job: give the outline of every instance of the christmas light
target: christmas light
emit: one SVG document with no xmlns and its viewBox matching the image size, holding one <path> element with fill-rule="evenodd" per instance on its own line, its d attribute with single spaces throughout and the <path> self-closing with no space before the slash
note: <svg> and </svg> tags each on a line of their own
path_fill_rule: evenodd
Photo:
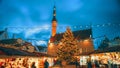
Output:
<svg viewBox="0 0 120 68">
<path fill-rule="evenodd" d="M 104 26 L 105 26 L 105 24 L 101 25 Z"/>
<path fill-rule="evenodd" d="M 88 39 L 87 39 L 85 40 L 84 41 L 84 42 L 88 42 Z"/>
<path fill-rule="evenodd" d="M 97 25 L 98 28 L 100 25 Z"/>
<path fill-rule="evenodd" d="M 52 48 L 53 47 L 53 43 L 50 43 L 50 46 L 48 47 Z"/>
<path fill-rule="evenodd" d="M 79 27 L 82 28 L 82 26 Z"/>
<path fill-rule="evenodd" d="M 50 29 L 51 27 L 50 28 L 47 24 L 47 26 L 38 26 L 26 27 L 25 26 L 21 27 L 17 27 L 7 26 L 8 29 L 12 29 L 13 31 L 13 29 L 20 30 L 26 30 L 35 28 L 39 28 L 42 29 L 40 28 Z M 116 25 L 120 26 L 120 24 L 114 24 L 108 23 L 106 25 L 104 24 L 103 24 L 99 25 L 101 24 L 91 25 L 91 27 L 100 27 L 107 26 L 105 27 L 112 25 L 110 26 L 115 26 Z M 84 28 L 82 27 L 87 28 L 90 26 L 86 25 L 85 27 L 81 25 L 80 26 L 76 25 L 78 26 L 69 26 L 72 28 Z M 58 26 L 58 29 L 63 29 L 67 27 L 68 26 Z M 0 27 L 0 28 L 4 28 L 2 27 Z"/>
</svg>

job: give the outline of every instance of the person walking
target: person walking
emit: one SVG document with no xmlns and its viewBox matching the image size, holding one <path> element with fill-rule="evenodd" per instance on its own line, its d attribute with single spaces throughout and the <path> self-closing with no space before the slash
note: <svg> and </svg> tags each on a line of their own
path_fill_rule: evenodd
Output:
<svg viewBox="0 0 120 68">
<path fill-rule="evenodd" d="M 99 64 L 97 60 L 95 60 L 95 67 L 98 68 L 99 68 Z"/>
<path fill-rule="evenodd" d="M 75 62 L 76 68 L 80 68 L 80 65 L 77 59 L 76 60 Z"/>
<path fill-rule="evenodd" d="M 49 66 L 49 62 L 48 64 L 47 58 L 44 63 L 44 68 L 48 68 Z"/>
<path fill-rule="evenodd" d="M 92 68 L 92 64 L 91 60 L 88 60 L 87 63 L 87 68 Z"/>
<path fill-rule="evenodd" d="M 35 63 L 36 62 L 33 62 L 31 68 L 36 68 Z"/>
</svg>

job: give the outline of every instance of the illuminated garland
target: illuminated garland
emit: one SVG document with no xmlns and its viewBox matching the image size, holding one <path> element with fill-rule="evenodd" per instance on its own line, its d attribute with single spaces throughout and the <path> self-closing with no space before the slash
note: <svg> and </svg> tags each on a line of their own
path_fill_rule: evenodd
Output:
<svg viewBox="0 0 120 68">
<path fill-rule="evenodd" d="M 115 26 L 119 27 L 120 25 L 120 23 L 105 23 L 107 24 L 103 24 L 89 25 L 83 25 L 85 26 L 81 25 L 78 25 L 68 26 L 72 29 L 82 29 L 93 28 L 97 28 L 110 27 L 115 27 Z M 9 29 L 7 30 L 14 30 L 18 31 L 31 30 L 34 28 L 46 28 L 51 29 L 51 27 L 38 26 L 26 27 L 28 26 L 15 27 L 10 26 L 4 27 L 6 26 L 0 26 L 0 29 L 7 28 Z M 57 29 L 60 30 L 58 29 L 65 30 L 67 26 L 58 26 Z M 119 31 L 115 31 L 114 33 L 108 35 L 111 36 L 118 35 L 120 32 Z M 96 37 L 92 39 L 94 39 L 94 40 L 99 38 L 97 37 L 96 39 Z M 33 42 L 33 39 L 29 39 L 29 41 L 32 40 Z M 39 41 L 35 39 L 34 39 L 34 41 Z M 103 39 L 103 36 L 98 37 L 100 38 L 102 37 Z M 49 41 L 47 40 L 42 40 L 45 41 Z M 107 35 L 109 34 L 104 34 Z M 27 40 L 28 40 L 28 39 L 27 38 Z"/>
<path fill-rule="evenodd" d="M 79 25 L 70 26 L 68 27 L 76 29 L 80 28 L 84 28 L 82 29 L 89 28 L 93 28 L 106 27 L 111 27 L 109 26 L 113 27 L 116 26 L 120 26 L 120 23 L 116 23 L 115 25 L 115 23 L 111 24 L 112 23 L 108 23 L 106 24 L 102 24 L 90 25 L 86 25 L 82 26 L 84 25 Z M 6 26 L 0 26 L 0 29 L 5 28 L 19 30 L 27 30 L 25 29 L 29 30 L 27 29 L 40 28 L 48 28 L 48 29 L 52 27 L 37 26 L 27 27 L 28 26 L 16 27 L 10 26 L 4 27 Z M 67 26 L 59 26 L 56 28 L 61 29 L 66 29 Z"/>
</svg>

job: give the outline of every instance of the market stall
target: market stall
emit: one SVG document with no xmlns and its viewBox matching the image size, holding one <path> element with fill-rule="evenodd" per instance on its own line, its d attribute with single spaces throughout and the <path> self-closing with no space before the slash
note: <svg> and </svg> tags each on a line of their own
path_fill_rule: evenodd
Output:
<svg viewBox="0 0 120 68">
<path fill-rule="evenodd" d="M 0 68 L 3 66 L 3 67 L 8 68 L 32 68 L 30 67 L 35 66 L 37 68 L 44 68 L 44 63 L 45 59 L 47 59 L 49 63 L 49 66 L 52 66 L 53 65 L 53 61 L 54 57 L 50 56 L 50 55 L 38 52 L 29 52 L 21 50 L 18 50 L 10 48 L 0 47 Z"/>
<path fill-rule="evenodd" d="M 93 62 L 97 60 L 98 61 L 100 66 L 102 66 L 112 68 L 119 68 L 120 66 L 120 46 L 116 46 L 114 47 L 110 47 L 103 50 L 94 50 L 96 51 L 92 52 L 91 57 L 91 61 L 93 61 Z"/>
</svg>

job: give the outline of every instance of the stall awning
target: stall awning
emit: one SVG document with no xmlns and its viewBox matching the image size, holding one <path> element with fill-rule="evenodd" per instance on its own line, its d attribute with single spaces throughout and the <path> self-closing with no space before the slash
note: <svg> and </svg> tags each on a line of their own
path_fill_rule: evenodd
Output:
<svg viewBox="0 0 120 68">
<path fill-rule="evenodd" d="M 0 47 L 0 56 L 4 55 L 5 57 L 5 55 L 8 56 L 26 56 L 37 57 L 41 57 L 45 56 L 48 57 L 52 57 L 49 55 L 44 53 L 36 52 L 29 52 L 27 51 L 14 49 L 12 48 Z"/>
<path fill-rule="evenodd" d="M 109 47 L 102 50 L 94 50 L 94 51 L 89 54 L 92 54 L 102 53 L 115 52 L 120 52 L 120 45 L 117 46 Z"/>
<path fill-rule="evenodd" d="M 15 55 L 20 56 L 33 56 L 35 55 L 31 53 L 26 51 L 14 49 L 12 48 L 0 47 L 0 52 L 5 55 L 11 56 Z"/>
<path fill-rule="evenodd" d="M 103 52 L 120 52 L 120 45 L 116 46 L 115 46 L 104 49 Z"/>
</svg>

